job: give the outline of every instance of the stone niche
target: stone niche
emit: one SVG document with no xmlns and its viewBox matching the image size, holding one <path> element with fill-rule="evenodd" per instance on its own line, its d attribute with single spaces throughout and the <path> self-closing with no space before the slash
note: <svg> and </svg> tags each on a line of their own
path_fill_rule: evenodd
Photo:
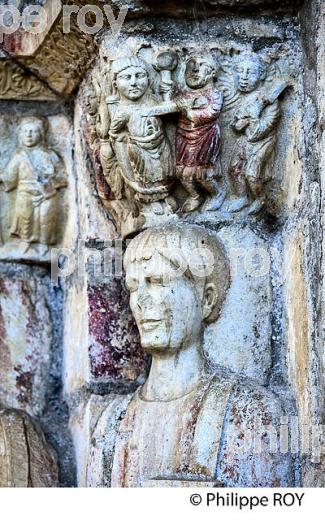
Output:
<svg viewBox="0 0 325 520">
<path fill-rule="evenodd" d="M 324 8 L 320 1 L 240 0 L 167 1 L 129 0 L 127 17 L 117 37 L 106 27 L 94 37 L 81 32 L 73 15 L 71 34 L 62 34 L 62 16 L 57 14 L 50 31 L 36 42 L 21 32 L 19 45 L 11 36 L 5 39 L 0 65 L 0 141 L 0 205 L 1 227 L 0 260 L 0 305 L 3 334 L 0 361 L 0 411 L 25 413 L 41 427 L 58 463 L 60 484 L 84 487 L 293 486 L 323 486 L 325 474 L 320 435 L 310 447 L 307 439 L 324 421 L 323 314 L 323 204 L 322 199 L 324 160 Z M 281 427 L 284 418 L 296 443 L 285 457 L 268 453 L 236 455 L 244 429 L 270 441 L 257 425 Z M 210 263 L 201 248 L 209 247 L 217 259 L 212 272 L 197 275 L 194 270 Z M 6 436 L 6 422 L 0 417 L 0 435 Z M 174 274 L 184 261 L 190 263 L 178 277 Z M 116 1 L 107 3 L 120 9 L 126 2 Z M 83 7 L 86 1 L 67 2 Z M 102 8 L 102 1 L 87 2 Z M 11 479 L 0 475 L 0 483 Z"/>
<path fill-rule="evenodd" d="M 71 130 L 68 118 L 62 114 L 57 114 L 47 117 L 41 113 L 36 114 L 30 110 L 10 115 L 4 107 L 0 116 L 1 138 L 4 144 L 1 155 L 1 235 L 0 256 L 2 260 L 19 260 L 49 263 L 52 247 L 71 247 L 75 240 L 76 229 L 74 223 L 76 219 L 68 210 L 75 207 L 71 203 L 75 197 L 75 191 L 71 152 Z M 37 189 L 33 184 L 35 180 L 38 184 Z M 29 137 L 36 133 L 36 137 Z"/>
</svg>

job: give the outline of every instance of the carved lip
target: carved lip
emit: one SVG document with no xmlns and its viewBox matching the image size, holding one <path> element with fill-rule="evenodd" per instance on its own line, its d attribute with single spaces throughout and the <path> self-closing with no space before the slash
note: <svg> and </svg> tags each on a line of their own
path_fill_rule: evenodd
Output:
<svg viewBox="0 0 325 520">
<path fill-rule="evenodd" d="M 162 320 L 160 319 L 144 319 L 140 321 L 140 323 L 142 327 L 145 331 L 149 331 L 157 327 L 157 325 L 161 323 Z"/>
</svg>

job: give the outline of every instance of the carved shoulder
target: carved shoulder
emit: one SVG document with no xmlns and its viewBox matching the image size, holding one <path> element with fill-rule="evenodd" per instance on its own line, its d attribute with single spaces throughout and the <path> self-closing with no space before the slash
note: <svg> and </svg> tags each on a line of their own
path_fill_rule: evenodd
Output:
<svg viewBox="0 0 325 520">
<path fill-rule="evenodd" d="M 101 402 L 98 412 L 97 417 L 93 417 L 94 425 L 91 435 L 90 452 L 89 451 L 87 470 L 87 486 L 92 487 L 110 487 L 111 473 L 115 444 L 119 426 L 126 412 L 127 407 L 133 397 L 131 393 L 127 395 L 118 395 L 110 397 Z M 94 403 L 90 403 L 94 416 Z"/>
<path fill-rule="evenodd" d="M 288 453 L 280 453 L 280 429 L 281 419 L 285 415 L 281 403 L 276 396 L 259 386 L 236 384 L 230 397 L 224 423 L 224 430 L 217 477 L 228 485 L 262 487 L 268 487 L 293 485 L 293 475 L 292 456 Z"/>
</svg>

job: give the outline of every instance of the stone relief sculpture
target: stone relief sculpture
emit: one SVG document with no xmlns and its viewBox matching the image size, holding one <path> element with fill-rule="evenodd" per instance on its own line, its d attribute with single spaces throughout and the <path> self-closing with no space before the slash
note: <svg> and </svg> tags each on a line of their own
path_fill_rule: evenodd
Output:
<svg viewBox="0 0 325 520">
<path fill-rule="evenodd" d="M 256 214 L 264 207 L 267 183 L 272 177 L 270 160 L 276 145 L 278 124 L 281 116 L 280 97 L 290 84 L 288 77 L 270 68 L 263 57 L 247 50 L 232 58 L 221 60 L 208 52 L 190 52 L 187 57 L 178 50 L 159 52 L 152 64 L 134 54 L 109 62 L 103 58 L 100 72 L 95 76 L 93 90 L 87 92 L 93 139 L 97 143 L 96 162 L 100 158 L 103 173 L 111 192 L 109 197 L 103 196 L 104 204 L 112 213 L 124 236 L 149 226 L 162 224 L 167 221 L 176 221 L 180 215 L 193 214 L 194 221 L 198 213 L 212 212 L 216 222 L 221 218 L 232 219 L 235 213 Z M 232 115 L 225 120 L 235 135 L 235 147 L 225 141 L 221 147 L 223 132 L 219 121 L 222 111 Z M 222 173 L 221 149 L 227 157 L 226 170 Z M 224 72 L 218 75 L 219 61 Z"/>
<path fill-rule="evenodd" d="M 211 197 L 204 207 L 205 210 L 216 210 L 220 208 L 225 198 L 225 194 L 219 186 L 218 180 L 221 176 L 220 150 L 221 134 L 218 120 L 223 102 L 222 93 L 215 87 L 216 77 L 216 64 L 212 56 L 204 55 L 193 55 L 187 60 L 185 74 L 185 90 L 181 87 L 181 94 L 176 98 L 174 110 L 180 112 L 176 133 L 176 160 L 177 176 L 186 192 L 187 199 L 182 208 L 182 213 L 189 213 L 199 208 L 205 200 L 203 193 L 208 193 Z M 166 88 L 164 82 L 161 87 Z"/>
<path fill-rule="evenodd" d="M 41 430 L 40 426 L 25 413 L 21 411 L 0 408 L 0 487 L 58 487 L 58 471 L 56 457 L 52 449 L 47 443 Z"/>
<path fill-rule="evenodd" d="M 46 120 L 36 117 L 26 117 L 21 120 L 18 130 L 19 145 L 13 156 L 1 175 L 0 179 L 6 193 L 15 192 L 15 200 L 10 229 L 10 236 L 18 239 L 23 246 L 23 253 L 27 253 L 31 248 L 35 248 L 43 257 L 48 253 L 49 247 L 57 243 L 60 212 L 58 201 L 59 191 L 67 186 L 67 179 L 64 165 L 58 154 L 47 146 L 46 139 Z"/>
<path fill-rule="evenodd" d="M 147 115 L 148 108 L 156 106 L 158 102 L 152 91 L 149 64 L 134 55 L 111 62 L 110 79 L 106 78 L 106 86 L 102 75 L 94 90 L 97 95 L 90 97 L 90 112 L 96 118 L 97 134 L 100 138 L 100 158 L 105 177 L 111 189 L 114 203 L 109 205 L 120 221 L 126 221 L 130 215 L 142 225 L 150 215 L 157 216 L 172 214 L 177 208 L 177 203 L 171 195 L 171 188 L 174 178 L 175 167 L 171 145 L 166 134 L 160 117 L 155 115 Z"/>
<path fill-rule="evenodd" d="M 234 59 L 232 65 L 234 76 L 234 82 L 231 90 L 226 92 L 226 105 L 232 107 L 233 118 L 231 124 L 233 131 L 239 136 L 230 160 L 229 175 L 232 189 L 237 198 L 228 205 L 231 212 L 238 212 L 246 208 L 248 214 L 257 214 L 264 206 L 266 185 L 271 177 L 271 172 L 267 169 L 269 159 L 274 151 L 277 138 L 277 128 L 281 114 L 279 97 L 289 86 L 289 78 L 273 77 L 268 77 L 268 64 L 259 55 L 252 53 L 241 53 Z"/>
<path fill-rule="evenodd" d="M 146 230 L 131 241 L 125 255 L 126 283 L 130 291 L 130 304 L 140 333 L 142 348 L 153 356 L 148 381 L 132 395 L 113 398 L 98 420 L 92 436 L 88 468 L 88 486 L 138 487 L 163 486 L 289 486 L 293 475 L 290 459 L 270 448 L 264 431 L 267 425 L 277 428 L 283 412 L 278 400 L 264 389 L 241 382 L 221 371 L 215 372 L 208 368 L 202 349 L 203 333 L 206 324 L 217 320 L 230 284 L 229 265 L 222 245 L 213 234 L 195 225 L 179 224 Z M 242 439 L 254 433 L 257 443 L 266 442 L 262 451 L 254 450 L 254 444 L 243 450 Z"/>
</svg>

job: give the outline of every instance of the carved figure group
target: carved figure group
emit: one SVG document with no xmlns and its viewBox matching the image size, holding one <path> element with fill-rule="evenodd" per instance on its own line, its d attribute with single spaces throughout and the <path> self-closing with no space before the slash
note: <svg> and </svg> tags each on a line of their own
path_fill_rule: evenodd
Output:
<svg viewBox="0 0 325 520">
<path fill-rule="evenodd" d="M 119 201 L 125 212 L 117 218 L 121 222 L 131 210 L 134 217 L 156 215 L 185 214 L 197 211 L 217 211 L 224 207 L 229 213 L 237 213 L 244 210 L 249 214 L 256 214 L 263 208 L 265 197 L 265 187 L 272 174 L 268 164 L 276 146 L 277 128 L 281 113 L 279 98 L 289 85 L 288 78 L 268 77 L 268 63 L 256 53 L 242 53 L 232 59 L 226 85 L 218 74 L 219 63 L 211 54 L 194 53 L 186 59 L 183 78 L 176 81 L 173 77 L 180 61 L 176 51 L 159 53 L 154 67 L 137 56 L 130 56 L 107 63 L 94 82 L 94 89 L 88 93 L 88 107 L 93 131 L 99 143 L 101 163 L 105 178 L 111 190 L 108 207 L 113 206 Z M 222 129 L 220 125 L 220 113 L 230 108 L 234 111 L 230 124 L 236 140 L 226 171 L 222 171 L 221 158 Z M 175 124 L 175 137 L 171 137 L 168 128 L 168 115 Z M 153 88 L 155 70 L 160 74 L 159 87 Z M 177 186 L 181 186 L 184 194 L 180 197 L 175 195 Z"/>
</svg>

